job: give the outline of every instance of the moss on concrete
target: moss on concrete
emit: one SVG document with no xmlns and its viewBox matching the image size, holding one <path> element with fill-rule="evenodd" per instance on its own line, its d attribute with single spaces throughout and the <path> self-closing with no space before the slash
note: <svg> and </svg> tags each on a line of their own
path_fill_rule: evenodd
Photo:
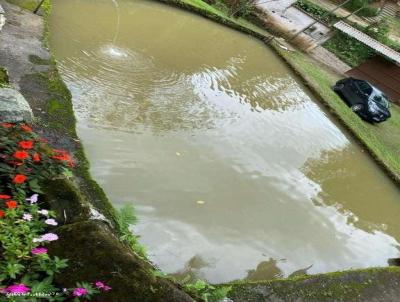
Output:
<svg viewBox="0 0 400 302">
<path fill-rule="evenodd" d="M 34 11 L 40 2 L 40 0 L 7 0 L 7 2 L 18 6 L 31 11 Z"/>
<path fill-rule="evenodd" d="M 235 301 L 258 302 L 270 302 L 282 301 L 289 302 L 293 301 L 300 302 L 308 302 L 341 301 L 345 302 L 358 301 L 397 301 L 400 291 L 399 287 L 400 283 L 400 268 L 396 267 L 389 268 L 378 268 L 359 270 L 355 270 L 299 277 L 286 279 L 257 282 L 239 282 L 231 283 L 232 289 L 228 296 Z"/>
<path fill-rule="evenodd" d="M 91 209 L 90 204 L 80 193 L 75 184 L 70 180 L 62 178 L 64 179 L 49 180 L 41 184 L 42 190 L 47 193 L 43 197 L 43 201 L 56 213 L 60 225 L 70 224 L 78 222 L 87 221 L 91 217 L 90 213 Z"/>
<path fill-rule="evenodd" d="M 194 300 L 178 286 L 169 280 L 155 276 L 152 272 L 153 267 L 133 254 L 128 252 L 126 248 L 113 233 L 112 229 L 103 221 L 91 220 L 91 221 L 76 223 L 63 226 L 57 229 L 57 233 L 63 240 L 52 243 L 49 247 L 50 254 L 62 255 L 69 259 L 69 269 L 64 273 L 57 276 L 55 281 L 68 287 L 73 287 L 76 281 L 88 281 L 103 280 L 114 289 L 110 292 L 96 297 L 96 301 L 131 302 L 189 302 Z"/>
<path fill-rule="evenodd" d="M 0 67 L 0 88 L 3 87 L 7 86 L 9 82 L 9 80 L 8 73 L 6 69 L 2 67 Z"/>
<path fill-rule="evenodd" d="M 41 65 L 50 65 L 50 60 L 47 60 L 40 57 L 36 55 L 29 55 L 29 61 L 34 64 Z"/>
</svg>

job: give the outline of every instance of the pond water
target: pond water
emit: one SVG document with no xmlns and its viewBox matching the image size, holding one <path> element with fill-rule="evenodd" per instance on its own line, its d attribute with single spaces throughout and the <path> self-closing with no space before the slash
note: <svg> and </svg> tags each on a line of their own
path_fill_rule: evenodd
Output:
<svg viewBox="0 0 400 302">
<path fill-rule="evenodd" d="M 62 76 L 71 90 L 78 121 L 78 131 L 91 163 L 91 171 L 117 208 L 129 202 L 135 206 L 139 220 L 134 230 L 148 249 L 150 259 L 166 272 L 181 277 L 187 274 L 213 282 L 222 282 L 242 278 L 254 280 L 287 276 L 300 271 L 314 273 L 373 266 L 386 266 L 388 258 L 399 256 L 400 218 L 399 191 L 345 131 L 337 125 L 279 58 L 259 41 L 194 15 L 150 1 L 116 0 L 55 0 L 51 24 L 51 42 Z"/>
</svg>

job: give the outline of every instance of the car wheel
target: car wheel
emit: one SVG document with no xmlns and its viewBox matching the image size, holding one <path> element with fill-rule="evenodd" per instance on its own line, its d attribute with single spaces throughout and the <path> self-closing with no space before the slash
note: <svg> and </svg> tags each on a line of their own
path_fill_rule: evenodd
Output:
<svg viewBox="0 0 400 302">
<path fill-rule="evenodd" d="M 363 105 L 361 104 L 356 104 L 351 107 L 351 108 L 353 112 L 358 112 L 362 110 L 363 109 Z"/>
</svg>

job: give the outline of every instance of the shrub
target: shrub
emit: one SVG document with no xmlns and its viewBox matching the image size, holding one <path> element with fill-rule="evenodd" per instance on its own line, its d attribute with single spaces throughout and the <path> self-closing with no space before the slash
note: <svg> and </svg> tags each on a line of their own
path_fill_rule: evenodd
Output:
<svg viewBox="0 0 400 302">
<path fill-rule="evenodd" d="M 369 58 L 377 54 L 375 51 L 357 40 L 339 31 L 335 33 L 334 37 L 323 44 L 324 47 L 332 52 L 349 65 L 354 67 L 359 65 Z M 380 23 L 370 25 L 366 28 L 354 25 L 353 26 L 380 42 L 400 52 L 400 44 L 393 41 L 388 38 L 388 34 L 390 30 L 388 23 L 383 19 Z"/>
<path fill-rule="evenodd" d="M 364 8 L 358 12 L 357 11 L 357 15 L 369 17 L 378 15 L 379 9 L 372 7 L 368 6 L 371 2 L 371 0 L 352 0 L 344 6 L 347 9 L 352 12 L 353 12 L 359 9 L 364 6 Z"/>
<path fill-rule="evenodd" d="M 252 13 L 254 9 L 254 6 L 256 2 L 256 0 L 226 0 L 222 1 L 228 6 L 229 10 L 229 15 L 233 16 L 234 17 L 246 17 Z"/>
<path fill-rule="evenodd" d="M 313 3 L 307 0 L 300 0 L 296 2 L 295 6 L 305 11 L 311 15 L 317 18 L 317 19 L 327 23 L 333 23 L 338 21 L 340 19 L 336 17 L 336 16 L 332 14 L 328 14 L 329 11 L 328 11 Z"/>
<path fill-rule="evenodd" d="M 213 286 L 202 280 L 198 280 L 194 283 L 187 283 L 183 286 L 187 291 L 199 297 L 205 301 L 206 302 L 218 302 L 225 298 L 231 289 L 231 287 L 227 286 L 221 287 L 217 287 Z"/>
</svg>

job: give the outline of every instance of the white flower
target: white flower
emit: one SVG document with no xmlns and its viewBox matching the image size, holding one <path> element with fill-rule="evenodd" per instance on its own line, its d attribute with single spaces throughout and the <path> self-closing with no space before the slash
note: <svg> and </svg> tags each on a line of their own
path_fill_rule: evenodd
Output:
<svg viewBox="0 0 400 302">
<path fill-rule="evenodd" d="M 38 210 L 38 213 L 44 215 L 44 216 L 48 216 L 49 213 L 48 210 L 42 209 L 43 210 Z"/>
<path fill-rule="evenodd" d="M 46 224 L 55 226 L 58 225 L 58 224 L 55 219 L 46 219 L 45 222 Z"/>
<path fill-rule="evenodd" d="M 31 197 L 26 199 L 28 202 L 29 200 L 31 204 L 37 203 L 38 201 L 38 194 L 33 194 Z"/>
<path fill-rule="evenodd" d="M 31 221 L 33 217 L 31 214 L 25 213 L 23 215 L 23 219 L 27 221 Z"/>
</svg>

